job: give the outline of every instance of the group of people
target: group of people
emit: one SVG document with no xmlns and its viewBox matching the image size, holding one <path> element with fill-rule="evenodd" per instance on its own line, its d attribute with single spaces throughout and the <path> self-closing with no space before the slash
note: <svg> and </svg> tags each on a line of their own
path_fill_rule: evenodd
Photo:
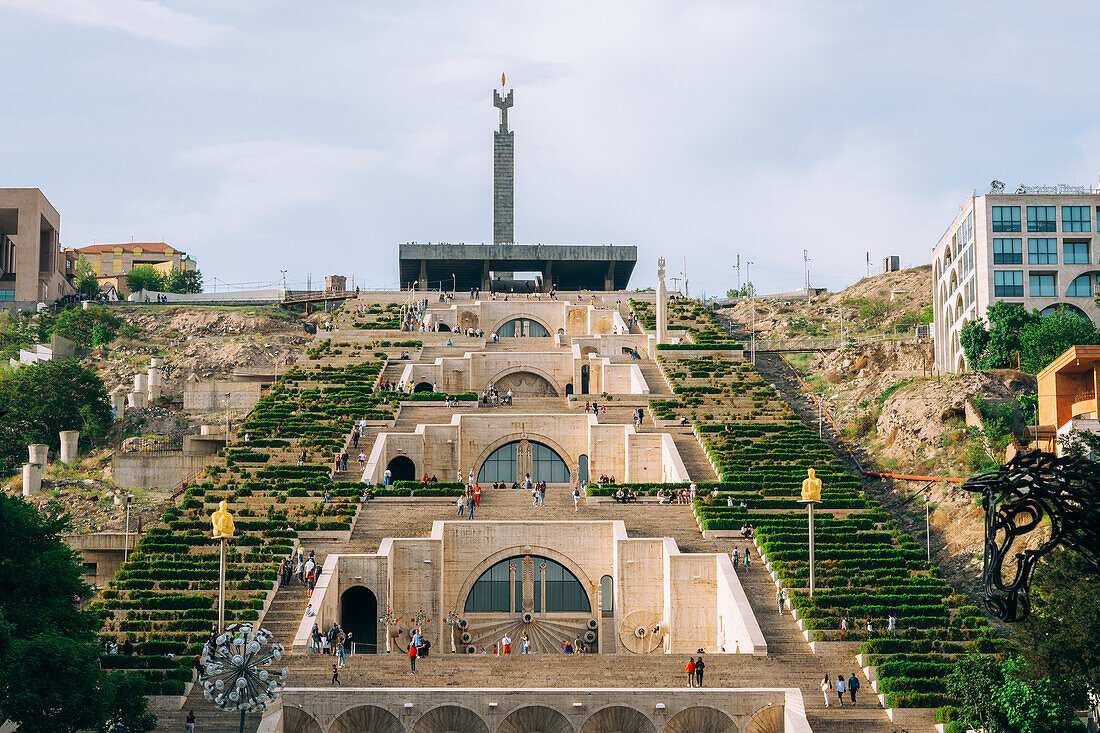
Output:
<svg viewBox="0 0 1100 733">
<path fill-rule="evenodd" d="M 839 637 L 842 641 L 847 638 L 850 627 L 850 623 L 846 612 L 841 618 L 838 625 Z M 886 635 L 892 637 L 896 635 L 897 631 L 897 619 L 891 612 L 887 618 L 885 631 Z M 865 622 L 865 628 L 868 635 L 873 637 L 876 633 L 872 616 L 868 615 Z"/>
<path fill-rule="evenodd" d="M 350 456 L 346 448 L 334 454 L 333 463 L 335 472 L 346 472 Z M 360 452 L 356 458 L 362 470 L 365 466 L 366 456 L 364 452 Z"/>
<path fill-rule="evenodd" d="M 494 406 L 501 405 L 513 405 L 513 390 L 508 389 L 506 393 L 500 393 L 494 384 L 489 384 L 487 388 L 482 394 L 481 400 L 482 404 Z"/>
<path fill-rule="evenodd" d="M 732 564 L 735 569 L 740 565 L 746 569 L 750 568 L 750 551 L 748 547 L 745 547 L 743 551 L 738 547 L 734 547 L 731 556 Z"/>
<path fill-rule="evenodd" d="M 690 489 L 686 488 L 676 489 L 669 489 L 659 488 L 657 494 L 658 504 L 686 504 L 690 503 L 692 498 Z"/>
<path fill-rule="evenodd" d="M 606 406 L 600 407 L 596 401 L 585 401 L 585 412 L 591 414 L 597 415 L 606 413 Z"/>
<path fill-rule="evenodd" d="M 618 502 L 624 503 L 633 502 L 637 502 L 638 500 L 637 494 L 633 488 L 630 488 L 625 491 L 621 486 L 613 495 L 613 498 Z"/>
<path fill-rule="evenodd" d="M 697 658 L 691 656 L 686 664 L 686 669 L 688 680 L 688 687 L 702 687 L 705 665 L 702 655 Z"/>
<path fill-rule="evenodd" d="M 317 623 L 313 624 L 310 634 L 310 654 L 335 655 L 337 660 L 336 664 L 340 668 L 346 667 L 346 657 L 353 652 L 353 641 L 351 632 L 345 632 L 335 620 L 327 632 L 323 632 Z M 335 685 L 339 680 L 334 680 Z"/>
<path fill-rule="evenodd" d="M 280 569 L 280 586 L 287 586 L 293 581 L 307 586 L 307 596 L 311 597 L 320 573 L 320 568 L 316 560 L 314 551 L 310 550 L 308 558 L 305 554 L 303 548 L 299 546 L 295 557 L 283 559 Z"/>
<path fill-rule="evenodd" d="M 423 636 L 420 628 L 414 629 L 414 631 L 407 649 L 410 663 L 410 674 L 415 674 L 416 668 L 416 659 L 429 656 L 431 642 Z"/>
<path fill-rule="evenodd" d="M 455 516 L 462 517 L 465 509 L 467 519 L 473 519 L 474 509 L 480 506 L 481 488 L 479 484 L 467 484 L 463 495 L 459 496 L 456 502 L 458 509 Z"/>
<path fill-rule="evenodd" d="M 847 679 L 841 674 L 837 675 L 835 683 L 831 680 L 830 676 L 826 672 L 821 683 L 821 690 L 823 694 L 825 703 L 825 707 L 830 707 L 830 695 L 831 691 L 835 690 L 838 696 L 839 706 L 844 707 L 844 693 L 849 692 L 851 705 L 855 707 L 856 701 L 856 694 L 861 686 L 859 680 L 853 672 Z"/>
</svg>

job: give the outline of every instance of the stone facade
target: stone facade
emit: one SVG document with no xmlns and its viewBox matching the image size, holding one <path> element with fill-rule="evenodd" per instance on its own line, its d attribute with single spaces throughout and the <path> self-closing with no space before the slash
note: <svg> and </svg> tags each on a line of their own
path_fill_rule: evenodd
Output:
<svg viewBox="0 0 1100 733">
<path fill-rule="evenodd" d="M 493 240 L 494 244 L 509 244 L 515 242 L 514 227 L 514 132 L 508 129 L 507 111 L 513 104 L 513 93 L 511 89 L 503 97 L 494 89 L 494 106 L 500 109 L 500 127 L 494 134 L 494 193 Z"/>
</svg>

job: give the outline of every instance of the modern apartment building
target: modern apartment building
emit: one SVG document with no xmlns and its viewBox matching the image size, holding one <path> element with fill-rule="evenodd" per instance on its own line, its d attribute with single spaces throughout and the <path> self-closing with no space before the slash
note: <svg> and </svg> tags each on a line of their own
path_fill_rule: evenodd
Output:
<svg viewBox="0 0 1100 733">
<path fill-rule="evenodd" d="M 73 262 L 61 250 L 59 242 L 60 215 L 38 188 L 0 188 L 0 309 L 34 309 L 39 302 L 50 303 L 73 292 L 69 279 Z"/>
<path fill-rule="evenodd" d="M 163 242 L 143 243 L 132 243 L 96 244 L 68 250 L 86 258 L 96 275 L 102 287 L 113 286 L 118 293 L 126 296 L 130 292 L 126 283 L 126 275 L 135 265 L 151 265 L 166 274 L 175 269 L 186 271 L 195 270 L 198 264 L 184 252 L 177 250 Z"/>
<path fill-rule="evenodd" d="M 1085 186 L 1020 186 L 1015 193 L 1004 193 L 1003 185 L 995 181 L 989 193 L 967 199 L 933 251 L 933 291 L 936 368 L 940 373 L 964 371 L 967 367 L 959 337 L 964 324 L 983 317 L 989 304 L 1003 300 L 1048 314 L 1061 307 L 1100 324 L 1100 310 L 1095 301 L 1100 273 L 1100 236 L 1097 232 L 1100 219 L 1100 190 Z"/>
</svg>

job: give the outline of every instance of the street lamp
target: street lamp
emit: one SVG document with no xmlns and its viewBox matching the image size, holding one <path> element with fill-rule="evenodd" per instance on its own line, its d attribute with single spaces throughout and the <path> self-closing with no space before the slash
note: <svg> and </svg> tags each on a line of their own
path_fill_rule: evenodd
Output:
<svg viewBox="0 0 1100 733">
<path fill-rule="evenodd" d="M 282 658 L 284 650 L 282 646 L 271 641 L 272 635 L 265 629 L 254 630 L 251 624 L 231 625 L 213 641 L 204 645 L 201 660 L 204 672 L 199 678 L 203 685 L 203 696 L 223 711 L 240 711 L 239 733 L 243 733 L 246 713 L 263 711 L 279 696 L 286 683 L 289 669 L 273 670 L 266 669 Z"/>
<path fill-rule="evenodd" d="M 926 491 L 923 495 L 923 497 L 925 508 L 926 532 L 926 546 L 927 562 L 930 566 L 930 505 L 931 497 L 930 493 Z"/>
<path fill-rule="evenodd" d="M 124 543 L 124 563 L 126 563 L 128 557 L 129 533 L 130 505 L 133 499 L 132 495 L 126 494 L 126 513 L 125 520 Z"/>
<path fill-rule="evenodd" d="M 225 395 L 226 415 L 226 447 L 228 447 L 230 440 L 230 419 L 229 415 L 230 407 L 230 399 L 231 393 L 226 391 Z"/>
<path fill-rule="evenodd" d="M 746 261 L 746 283 L 750 288 L 751 327 L 751 345 L 750 349 L 751 363 L 755 366 L 755 310 L 755 288 L 751 287 L 751 280 L 749 272 L 749 266 L 753 265 L 754 261 Z"/>
<path fill-rule="evenodd" d="M 286 268 L 281 270 L 282 277 L 284 296 L 285 297 L 287 287 L 286 280 L 286 276 L 287 272 Z"/>
</svg>

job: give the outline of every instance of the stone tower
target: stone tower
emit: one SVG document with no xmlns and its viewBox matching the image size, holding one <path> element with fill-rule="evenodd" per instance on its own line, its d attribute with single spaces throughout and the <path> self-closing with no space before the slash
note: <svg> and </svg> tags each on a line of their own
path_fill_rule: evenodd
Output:
<svg viewBox="0 0 1100 733">
<path fill-rule="evenodd" d="M 665 283 L 666 265 L 665 259 L 662 256 L 658 261 L 658 280 L 656 298 L 656 321 L 657 343 L 668 343 L 667 328 L 667 292 Z"/>
<path fill-rule="evenodd" d="M 494 201 L 493 224 L 493 244 L 515 243 L 514 228 L 514 133 L 508 129 L 508 110 L 513 104 L 513 93 L 510 89 L 504 97 L 494 89 L 494 106 L 500 109 L 500 121 L 499 128 L 494 134 Z M 504 84 L 504 78 L 502 74 L 502 89 Z"/>
</svg>

